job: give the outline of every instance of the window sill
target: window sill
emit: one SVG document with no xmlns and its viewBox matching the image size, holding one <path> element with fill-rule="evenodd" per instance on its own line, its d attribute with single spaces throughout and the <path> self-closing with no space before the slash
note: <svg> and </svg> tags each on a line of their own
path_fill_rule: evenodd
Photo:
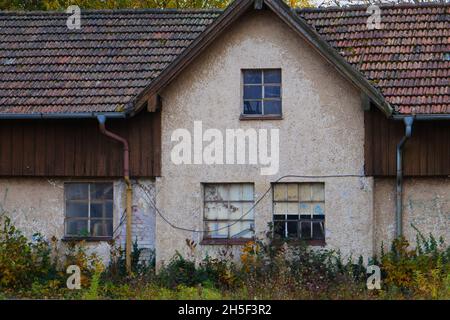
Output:
<svg viewBox="0 0 450 320">
<path fill-rule="evenodd" d="M 283 119 L 282 115 L 251 115 L 241 114 L 239 119 L 242 120 L 281 120 Z"/>
<path fill-rule="evenodd" d="M 235 239 L 204 239 L 199 243 L 202 245 L 243 245 L 255 240 L 252 238 L 237 238 Z"/>
<path fill-rule="evenodd" d="M 107 241 L 111 241 L 114 239 L 111 237 L 63 237 L 61 240 L 64 242 L 79 242 L 83 241 L 90 242 L 100 242 L 104 241 L 109 242 Z"/>
</svg>

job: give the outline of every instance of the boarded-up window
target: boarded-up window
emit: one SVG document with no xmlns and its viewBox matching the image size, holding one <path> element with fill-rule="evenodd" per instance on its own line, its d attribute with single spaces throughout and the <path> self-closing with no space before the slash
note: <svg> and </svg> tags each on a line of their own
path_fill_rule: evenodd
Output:
<svg viewBox="0 0 450 320">
<path fill-rule="evenodd" d="M 253 184 L 247 184 L 230 183 L 226 184 L 204 184 L 204 214 L 205 228 L 209 231 L 206 235 L 206 238 L 215 239 L 228 239 L 251 238 L 254 236 L 254 214 L 253 210 L 254 200 L 254 188 Z"/>
<path fill-rule="evenodd" d="M 65 236 L 70 237 L 96 237 L 100 238 L 105 237 L 112 238 L 113 228 L 113 183 L 67 183 L 64 185 L 65 193 Z"/>
<path fill-rule="evenodd" d="M 274 230 L 275 236 L 282 238 L 308 240 L 325 240 L 325 208 L 324 183 L 278 183 L 273 185 L 273 208 Z"/>
</svg>

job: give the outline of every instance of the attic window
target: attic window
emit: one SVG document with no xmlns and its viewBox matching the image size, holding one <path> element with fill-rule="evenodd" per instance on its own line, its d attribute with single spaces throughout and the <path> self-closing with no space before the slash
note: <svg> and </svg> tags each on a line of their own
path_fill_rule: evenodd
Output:
<svg viewBox="0 0 450 320">
<path fill-rule="evenodd" d="M 246 69 L 242 71 L 243 77 L 243 116 L 281 116 L 281 69 Z"/>
</svg>

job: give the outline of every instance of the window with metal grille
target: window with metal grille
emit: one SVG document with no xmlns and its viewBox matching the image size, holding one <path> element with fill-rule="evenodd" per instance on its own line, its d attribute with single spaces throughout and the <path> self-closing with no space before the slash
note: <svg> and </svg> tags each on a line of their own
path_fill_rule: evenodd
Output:
<svg viewBox="0 0 450 320">
<path fill-rule="evenodd" d="M 65 237 L 97 238 L 112 237 L 113 227 L 113 183 L 65 183 L 64 187 L 65 197 Z"/>
<path fill-rule="evenodd" d="M 204 184 L 204 215 L 205 229 L 210 231 L 206 234 L 205 239 L 245 239 L 254 237 L 254 214 L 253 210 L 254 200 L 254 188 L 253 184 L 243 183 L 227 183 L 225 184 Z"/>
<path fill-rule="evenodd" d="M 243 115 L 281 115 L 281 69 L 248 69 L 243 71 Z"/>
<path fill-rule="evenodd" d="M 273 185 L 273 212 L 274 232 L 276 237 L 287 239 L 314 240 L 325 240 L 325 208 L 324 183 L 277 183 Z"/>
</svg>

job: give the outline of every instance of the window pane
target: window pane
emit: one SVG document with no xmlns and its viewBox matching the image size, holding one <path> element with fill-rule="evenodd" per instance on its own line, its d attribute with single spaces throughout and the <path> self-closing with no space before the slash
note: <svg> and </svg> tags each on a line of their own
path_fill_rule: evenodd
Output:
<svg viewBox="0 0 450 320">
<path fill-rule="evenodd" d="M 206 202 L 205 205 L 205 219 L 210 220 L 214 220 L 218 219 L 222 220 L 226 220 L 229 218 L 228 215 L 228 207 L 227 203 L 219 202 Z"/>
<path fill-rule="evenodd" d="M 253 233 L 254 227 L 253 222 L 245 221 L 240 221 L 230 226 L 230 238 L 249 238 L 253 237 Z"/>
<path fill-rule="evenodd" d="M 66 200 L 87 200 L 88 198 L 88 188 L 89 184 L 85 183 L 67 183 L 69 184 L 65 184 L 64 189 L 65 187 L 65 192 Z"/>
<path fill-rule="evenodd" d="M 291 202 L 287 203 L 287 212 L 285 213 L 292 215 L 298 215 L 299 211 L 298 207 L 298 203 L 296 202 Z"/>
<path fill-rule="evenodd" d="M 300 203 L 299 208 L 300 208 L 300 212 L 298 212 L 302 215 L 306 215 L 310 216 L 312 211 L 311 206 L 309 203 Z"/>
<path fill-rule="evenodd" d="M 281 114 L 281 101 L 279 100 L 273 100 L 275 101 L 269 100 L 265 100 L 264 103 L 264 114 L 277 114 L 277 115 Z"/>
<path fill-rule="evenodd" d="M 293 183 L 289 184 L 287 184 L 287 196 L 289 201 L 298 201 L 298 185 Z"/>
<path fill-rule="evenodd" d="M 311 239 L 311 222 L 301 222 L 301 239 L 302 239 L 306 240 Z"/>
<path fill-rule="evenodd" d="M 100 199 L 107 199 L 112 200 L 113 198 L 113 184 L 111 183 L 92 183 L 90 187 L 91 196 L 91 200 Z"/>
<path fill-rule="evenodd" d="M 108 218 L 113 218 L 113 201 L 106 201 L 105 206 L 105 216 Z"/>
<path fill-rule="evenodd" d="M 265 86 L 264 89 L 264 97 L 267 98 L 280 98 L 281 94 L 280 93 L 280 86 Z"/>
<path fill-rule="evenodd" d="M 71 236 L 89 236 L 88 225 L 88 221 L 86 220 L 67 220 L 66 223 L 66 235 Z"/>
<path fill-rule="evenodd" d="M 324 201 L 324 184 L 314 183 L 316 184 L 312 184 L 312 200 L 317 201 Z"/>
<path fill-rule="evenodd" d="M 299 190 L 300 200 L 305 201 L 311 201 L 311 186 L 310 184 L 302 183 L 300 184 L 299 185 Z"/>
<path fill-rule="evenodd" d="M 313 205 L 313 214 L 316 215 L 323 215 L 325 214 L 324 203 L 317 203 Z"/>
<path fill-rule="evenodd" d="M 313 222 L 313 239 L 323 239 L 325 238 L 324 231 L 324 223 L 322 222 Z"/>
<path fill-rule="evenodd" d="M 91 203 L 90 208 L 91 211 L 90 212 L 91 218 L 103 218 L 103 203 Z"/>
<path fill-rule="evenodd" d="M 244 184 L 243 187 L 243 196 L 242 200 L 251 201 L 255 200 L 254 199 L 254 188 L 252 184 Z"/>
<path fill-rule="evenodd" d="M 101 237 L 112 236 L 112 230 L 113 232 L 112 224 L 112 220 L 100 220 L 94 219 L 92 220 L 91 221 L 91 235 L 95 237 Z"/>
<path fill-rule="evenodd" d="M 239 220 L 243 213 L 242 203 L 240 202 L 230 202 L 230 214 L 229 219 L 232 220 Z"/>
<path fill-rule="evenodd" d="M 296 221 L 289 221 L 288 223 L 287 221 L 288 237 L 291 238 L 297 238 L 298 236 L 298 222 Z"/>
<path fill-rule="evenodd" d="M 238 201 L 242 199 L 242 185 L 240 184 L 230 184 L 229 195 L 229 199 L 232 201 Z"/>
<path fill-rule="evenodd" d="M 264 73 L 264 83 L 281 83 L 281 70 L 277 69 L 273 69 L 275 70 L 265 70 Z"/>
<path fill-rule="evenodd" d="M 242 205 L 243 210 L 242 211 L 243 216 L 245 214 L 244 220 L 245 219 L 254 219 L 254 207 L 253 209 L 254 203 L 252 202 L 246 202 L 242 203 Z"/>
<path fill-rule="evenodd" d="M 206 222 L 205 227 L 206 225 L 206 230 L 210 232 L 208 232 L 208 237 L 213 238 L 228 238 L 228 229 L 227 227 L 228 223 L 224 222 Z"/>
<path fill-rule="evenodd" d="M 79 202 L 67 201 L 66 204 L 66 216 L 69 217 L 88 217 L 88 203 L 86 202 Z"/>
<path fill-rule="evenodd" d="M 244 84 L 257 84 L 262 83 L 262 71 L 260 70 L 245 70 L 243 71 L 244 75 Z"/>
<path fill-rule="evenodd" d="M 205 200 L 208 201 L 226 201 L 230 198 L 229 197 L 228 193 L 229 189 L 227 185 L 219 184 L 207 184 L 204 186 L 205 194 Z"/>
<path fill-rule="evenodd" d="M 287 184 L 275 184 L 273 188 L 274 192 L 274 201 L 283 201 L 287 200 Z"/>
<path fill-rule="evenodd" d="M 277 202 L 275 203 L 274 204 L 274 214 L 286 214 L 287 210 L 287 203 L 283 202 Z"/>
<path fill-rule="evenodd" d="M 262 97 L 262 86 L 244 86 L 244 98 L 245 100 L 250 99 L 261 99 Z"/>
<path fill-rule="evenodd" d="M 244 101 L 244 114 L 262 114 L 262 102 L 260 101 Z"/>
</svg>

